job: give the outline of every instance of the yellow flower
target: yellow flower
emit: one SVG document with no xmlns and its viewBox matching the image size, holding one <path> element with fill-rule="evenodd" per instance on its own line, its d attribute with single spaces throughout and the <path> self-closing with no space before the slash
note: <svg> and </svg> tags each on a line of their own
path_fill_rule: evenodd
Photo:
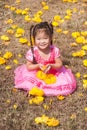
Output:
<svg viewBox="0 0 87 130">
<path fill-rule="evenodd" d="M 15 29 L 19 26 L 15 24 L 14 24 L 10 27 L 13 29 Z"/>
<path fill-rule="evenodd" d="M 75 47 L 77 46 L 77 43 L 75 42 L 71 43 L 70 42 L 70 46 Z"/>
<path fill-rule="evenodd" d="M 83 50 L 87 50 L 87 45 L 85 45 L 83 46 L 82 47 Z"/>
<path fill-rule="evenodd" d="M 67 15 L 64 17 L 64 19 L 69 20 L 71 19 L 71 16 Z"/>
<path fill-rule="evenodd" d="M 73 12 L 77 12 L 79 10 L 77 8 L 73 8 Z"/>
<path fill-rule="evenodd" d="M 67 34 L 70 32 L 67 30 L 61 32 L 66 35 Z"/>
<path fill-rule="evenodd" d="M 25 30 L 24 32 L 24 29 L 20 28 L 18 28 L 16 32 L 18 34 L 24 34 Z"/>
<path fill-rule="evenodd" d="M 5 5 L 5 8 L 9 9 L 11 7 L 9 5 Z"/>
<path fill-rule="evenodd" d="M 7 63 L 6 62 L 6 60 L 2 57 L 0 57 L 0 65 Z"/>
<path fill-rule="evenodd" d="M 85 111 L 87 112 L 87 107 L 85 107 L 84 110 Z"/>
<path fill-rule="evenodd" d="M 16 64 L 18 64 L 18 60 L 16 59 L 15 59 L 12 61 Z"/>
<path fill-rule="evenodd" d="M 60 21 L 61 19 L 62 18 L 58 15 L 55 15 L 54 17 L 54 21 Z"/>
<path fill-rule="evenodd" d="M 38 71 L 36 75 L 39 79 L 43 80 L 46 84 L 52 84 L 56 82 L 56 76 L 52 74 L 46 74 L 42 71 Z"/>
<path fill-rule="evenodd" d="M 36 75 L 38 78 L 42 80 L 46 78 L 46 74 L 42 71 L 38 71 Z"/>
<path fill-rule="evenodd" d="M 86 78 L 87 78 L 87 74 L 84 74 L 83 77 Z"/>
<path fill-rule="evenodd" d="M 35 122 L 38 124 L 45 124 L 49 126 L 53 126 L 54 127 L 59 125 L 60 124 L 59 120 L 58 120 L 53 117 L 54 118 L 49 118 L 48 116 L 44 115 L 43 115 L 40 117 L 35 118 Z"/>
<path fill-rule="evenodd" d="M 64 100 L 65 98 L 65 97 L 61 95 L 56 97 L 60 100 Z"/>
<path fill-rule="evenodd" d="M 80 78 L 80 72 L 78 72 L 74 75 L 78 78 Z"/>
<path fill-rule="evenodd" d="M 46 84 L 52 84 L 56 82 L 56 76 L 52 74 L 47 74 L 46 78 L 44 80 Z"/>
<path fill-rule="evenodd" d="M 85 43 L 85 38 L 82 36 L 80 36 L 76 38 L 76 42 L 79 43 Z"/>
<path fill-rule="evenodd" d="M 49 10 L 49 6 L 47 5 L 42 8 L 45 10 Z"/>
<path fill-rule="evenodd" d="M 59 26 L 58 22 L 54 21 L 53 20 L 52 25 L 56 27 Z"/>
<path fill-rule="evenodd" d="M 83 65 L 87 67 L 87 59 L 86 59 L 84 60 L 83 61 Z"/>
<path fill-rule="evenodd" d="M 10 6 L 10 10 L 13 11 L 16 9 L 16 8 L 12 6 L 11 8 Z"/>
<path fill-rule="evenodd" d="M 43 90 L 38 88 L 38 86 L 37 88 L 36 86 L 32 88 L 29 92 L 30 95 L 37 96 L 43 96 L 44 95 L 44 91 Z"/>
<path fill-rule="evenodd" d="M 21 14 L 23 15 L 27 15 L 28 13 L 28 11 L 26 10 L 22 10 Z"/>
<path fill-rule="evenodd" d="M 9 105 L 11 101 L 12 100 L 8 99 L 6 101 Z"/>
<path fill-rule="evenodd" d="M 16 2 L 18 5 L 21 1 L 22 0 L 16 0 Z"/>
<path fill-rule="evenodd" d="M 43 105 L 44 109 L 48 110 L 49 108 L 49 106 L 45 104 Z"/>
<path fill-rule="evenodd" d="M 18 58 L 19 56 L 21 59 L 22 55 L 23 54 L 18 54 Z"/>
<path fill-rule="evenodd" d="M 31 20 L 30 16 L 28 15 L 26 15 L 24 19 L 26 20 L 24 21 L 30 22 Z"/>
<path fill-rule="evenodd" d="M 62 29 L 60 28 L 56 30 L 56 32 L 61 33 L 62 31 Z"/>
<path fill-rule="evenodd" d="M 22 13 L 22 9 L 18 9 L 14 12 L 17 14 L 21 14 Z"/>
<path fill-rule="evenodd" d="M 72 114 L 70 117 L 70 119 L 75 119 L 76 118 L 76 114 Z"/>
<path fill-rule="evenodd" d="M 38 15 L 40 16 L 44 13 L 42 11 L 38 11 L 37 14 Z"/>
<path fill-rule="evenodd" d="M 85 21 L 84 25 L 86 25 L 87 27 L 87 21 Z"/>
<path fill-rule="evenodd" d="M 7 33 L 12 34 L 15 32 L 11 29 L 9 29 L 8 28 Z"/>
<path fill-rule="evenodd" d="M 1 40 L 8 41 L 11 39 L 8 37 L 9 36 L 3 35 L 1 36 Z"/>
<path fill-rule="evenodd" d="M 46 124 L 49 126 L 53 126 L 54 127 L 59 125 L 60 124 L 59 120 L 58 120 L 54 118 L 49 118 Z"/>
<path fill-rule="evenodd" d="M 15 104 L 14 103 L 13 107 L 15 110 L 19 107 Z"/>
<path fill-rule="evenodd" d="M 66 12 L 67 15 L 70 16 L 72 15 L 72 10 L 71 9 L 67 9 Z"/>
<path fill-rule="evenodd" d="M 73 38 L 76 38 L 80 36 L 80 32 L 72 32 L 72 34 L 71 34 Z"/>
<path fill-rule="evenodd" d="M 13 20 L 12 19 L 8 19 L 6 23 L 8 24 L 12 24 L 13 22 Z"/>
<path fill-rule="evenodd" d="M 83 79 L 83 85 L 84 89 L 87 89 L 87 80 Z"/>
<path fill-rule="evenodd" d="M 84 50 L 80 50 L 76 52 L 73 52 L 72 55 L 74 57 L 82 57 L 86 55 L 85 51 Z"/>
<path fill-rule="evenodd" d="M 43 7 L 46 6 L 46 2 L 41 2 L 41 4 Z"/>
<path fill-rule="evenodd" d="M 25 38 L 21 38 L 20 37 L 19 42 L 23 44 L 28 43 L 28 40 Z"/>
<path fill-rule="evenodd" d="M 36 117 L 35 120 L 36 124 L 44 123 L 48 123 L 47 122 L 49 118 L 48 116 L 44 115 L 41 116 L 43 117 Z"/>
<path fill-rule="evenodd" d="M 32 18 L 33 21 L 38 23 L 41 22 L 42 22 L 42 20 L 39 15 L 35 15 L 37 16 L 34 16 L 34 18 Z"/>
<path fill-rule="evenodd" d="M 12 57 L 12 53 L 11 52 L 7 52 L 2 56 L 6 59 L 8 59 Z"/>
<path fill-rule="evenodd" d="M 10 70 L 11 68 L 11 66 L 9 65 L 5 67 L 6 70 Z"/>
<path fill-rule="evenodd" d="M 81 32 L 82 35 L 86 37 L 87 35 L 87 31 L 85 31 Z"/>
<path fill-rule="evenodd" d="M 15 37 L 19 38 L 20 37 L 24 34 L 25 30 L 24 32 L 24 29 L 20 28 L 19 27 L 16 31 Z"/>
<path fill-rule="evenodd" d="M 37 96 L 29 100 L 29 103 L 32 104 L 33 104 L 33 103 L 38 105 L 43 102 L 44 99 L 45 98 L 41 96 Z"/>
</svg>

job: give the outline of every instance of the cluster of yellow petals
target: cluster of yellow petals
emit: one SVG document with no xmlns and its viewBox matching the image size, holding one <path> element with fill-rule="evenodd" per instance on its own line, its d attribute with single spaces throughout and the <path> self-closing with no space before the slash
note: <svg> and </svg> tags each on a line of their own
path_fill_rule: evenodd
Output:
<svg viewBox="0 0 87 130">
<path fill-rule="evenodd" d="M 40 70 L 41 71 L 38 71 L 36 75 L 37 77 L 38 78 L 42 80 L 47 84 L 52 84 L 56 82 L 56 76 L 52 74 L 47 74 Z"/>
<path fill-rule="evenodd" d="M 13 56 L 11 52 L 7 51 L 2 57 L 0 55 L 0 65 L 5 64 L 7 60 L 11 58 Z"/>
<path fill-rule="evenodd" d="M 33 97 L 33 98 L 29 100 L 29 104 L 37 104 L 38 105 L 44 101 L 44 97 L 40 96 L 37 96 Z"/>
<path fill-rule="evenodd" d="M 56 97 L 59 99 L 57 100 L 64 100 L 66 98 L 64 96 L 60 95 Z"/>
<path fill-rule="evenodd" d="M 83 65 L 87 67 L 87 59 L 84 59 L 83 61 Z"/>
<path fill-rule="evenodd" d="M 27 15 L 29 10 L 31 9 L 28 8 L 23 9 L 25 10 L 20 9 L 16 9 L 15 12 L 17 14 L 23 15 Z"/>
<path fill-rule="evenodd" d="M 44 115 L 43 115 L 40 117 L 35 118 L 35 122 L 38 124 L 46 124 L 46 125 L 54 127 L 59 125 L 60 124 L 59 120 L 55 119 L 54 117 L 50 118 L 48 116 Z"/>
<path fill-rule="evenodd" d="M 13 22 L 13 20 L 11 19 L 9 19 L 5 22 L 8 24 L 12 24 Z"/>
<path fill-rule="evenodd" d="M 80 50 L 76 52 L 73 52 L 72 55 L 74 57 L 82 57 L 86 55 L 86 52 L 84 50 Z"/>
<path fill-rule="evenodd" d="M 44 96 L 43 98 L 44 94 L 44 91 L 36 86 L 34 87 L 29 91 L 29 95 L 36 96 L 29 100 L 30 105 L 31 104 L 37 104 L 38 105 L 44 101 Z"/>
<path fill-rule="evenodd" d="M 0 56 L 0 65 L 7 63 L 6 62 L 6 60 L 4 58 Z"/>
<path fill-rule="evenodd" d="M 30 16 L 28 15 L 27 14 L 24 18 L 26 22 L 30 22 L 31 20 Z"/>
<path fill-rule="evenodd" d="M 71 34 L 74 39 L 75 37 L 75 39 L 78 44 L 82 44 L 83 42 L 83 44 L 87 43 L 86 36 L 87 38 L 87 31 L 82 31 L 84 32 L 72 32 L 72 34 Z"/>
<path fill-rule="evenodd" d="M 29 91 L 29 95 L 36 96 L 43 96 L 44 95 L 44 91 L 36 86 L 35 86 Z"/>
<path fill-rule="evenodd" d="M 86 90 L 87 88 L 87 79 L 83 79 L 83 86 Z"/>
<path fill-rule="evenodd" d="M 5 68 L 6 70 L 10 70 L 11 68 L 10 64 L 9 66 L 8 64 Z"/>
<path fill-rule="evenodd" d="M 15 35 L 15 37 L 19 38 L 20 37 L 24 34 L 25 30 L 24 32 L 24 29 L 20 28 L 17 28 Z"/>
<path fill-rule="evenodd" d="M 41 10 L 39 11 L 35 14 L 34 13 L 34 18 L 33 16 L 32 21 L 36 22 L 39 23 L 37 22 L 42 22 L 41 15 L 42 17 L 43 13 Z"/>
<path fill-rule="evenodd" d="M 79 1 L 77 0 L 63 0 L 63 2 L 65 2 L 76 3 Z"/>
<path fill-rule="evenodd" d="M 23 44 L 28 43 L 28 40 L 25 38 L 21 38 L 20 37 L 19 42 Z"/>
<path fill-rule="evenodd" d="M 6 59 L 8 59 L 12 57 L 12 53 L 11 52 L 7 52 L 2 56 Z"/>
<path fill-rule="evenodd" d="M 41 2 L 41 4 L 44 10 L 49 10 L 49 7 L 46 2 Z"/>
<path fill-rule="evenodd" d="M 55 27 L 59 26 L 59 24 L 64 22 L 64 20 L 60 18 L 62 17 L 59 15 L 55 15 L 52 22 L 52 25 Z"/>
<path fill-rule="evenodd" d="M 2 35 L 1 38 L 1 40 L 5 41 L 9 41 L 10 39 L 8 36 L 4 35 Z"/>
</svg>

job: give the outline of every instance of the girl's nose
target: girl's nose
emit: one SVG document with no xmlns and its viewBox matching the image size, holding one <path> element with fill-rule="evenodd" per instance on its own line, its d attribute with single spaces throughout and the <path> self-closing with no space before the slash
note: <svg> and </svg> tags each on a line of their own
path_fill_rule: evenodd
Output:
<svg viewBox="0 0 87 130">
<path fill-rule="evenodd" d="M 41 39 L 41 43 L 44 43 L 46 41 L 42 40 Z"/>
</svg>

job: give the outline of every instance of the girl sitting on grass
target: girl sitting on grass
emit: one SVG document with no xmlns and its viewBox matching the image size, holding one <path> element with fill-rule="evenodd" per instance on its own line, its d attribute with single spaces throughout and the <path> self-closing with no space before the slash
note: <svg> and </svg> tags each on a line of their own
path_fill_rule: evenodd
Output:
<svg viewBox="0 0 87 130">
<path fill-rule="evenodd" d="M 42 22 L 38 24 L 35 24 L 37 25 L 31 27 L 30 31 L 31 47 L 26 54 L 27 63 L 20 66 L 16 68 L 15 72 L 15 88 L 22 89 L 28 91 L 32 89 L 32 88 L 36 86 L 40 89 L 43 90 L 45 95 L 48 96 L 67 95 L 68 95 L 75 91 L 76 87 L 76 81 L 73 74 L 70 69 L 65 68 L 62 63 L 60 51 L 57 47 L 53 45 L 53 26 L 47 22 Z M 33 38 L 34 45 L 32 45 L 32 40 Z"/>
</svg>

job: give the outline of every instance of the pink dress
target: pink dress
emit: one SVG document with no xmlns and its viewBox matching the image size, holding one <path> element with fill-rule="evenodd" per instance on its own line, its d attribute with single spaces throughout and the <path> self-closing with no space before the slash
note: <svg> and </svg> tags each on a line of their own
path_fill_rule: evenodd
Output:
<svg viewBox="0 0 87 130">
<path fill-rule="evenodd" d="M 36 76 L 36 74 L 38 70 L 33 70 L 31 71 L 27 70 L 25 63 L 24 65 L 22 65 L 16 68 L 14 72 L 15 74 L 15 88 L 22 89 L 27 91 L 31 90 L 34 86 L 36 86 L 44 91 L 45 95 L 48 96 L 66 95 L 68 95 L 75 91 L 76 87 L 76 82 L 75 78 L 70 69 L 65 68 L 64 66 L 61 68 L 57 70 L 51 69 L 49 73 L 53 74 L 55 75 L 57 80 L 56 83 L 51 84 L 47 84 L 42 80 L 38 79 Z M 50 54 L 48 59 L 44 59 L 39 55 L 38 48 L 36 47 L 34 47 L 34 56 L 37 62 L 37 63 L 41 63 L 41 64 L 45 65 L 49 63 L 55 63 L 55 58 L 60 57 L 60 52 L 58 48 L 54 46 L 50 46 Z M 26 59 L 30 61 L 34 60 L 33 59 L 33 56 L 31 50 L 31 49 L 27 52 L 26 57 Z"/>
</svg>

